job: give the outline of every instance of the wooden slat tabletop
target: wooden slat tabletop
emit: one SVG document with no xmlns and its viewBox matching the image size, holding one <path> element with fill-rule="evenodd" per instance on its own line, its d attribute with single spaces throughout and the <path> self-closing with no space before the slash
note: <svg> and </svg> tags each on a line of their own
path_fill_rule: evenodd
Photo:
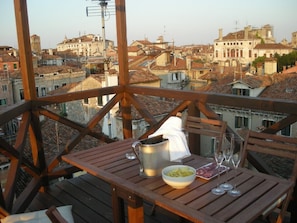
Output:
<svg viewBox="0 0 297 223">
<path fill-rule="evenodd" d="M 139 164 L 137 159 L 133 160 L 128 160 L 125 155 L 128 152 L 132 152 L 131 145 L 136 140 L 130 139 L 125 140 L 86 150 L 73 153 L 63 156 L 63 160 L 86 171 L 91 174 L 119 187 L 132 194 L 140 197 L 174 213 L 194 222 L 251 222 L 257 218 L 260 214 L 287 192 L 291 185 L 285 180 L 245 169 L 238 169 L 235 173 L 232 169 L 229 173 L 230 182 L 236 182 L 243 194 L 238 197 L 232 197 L 227 194 L 216 196 L 211 193 L 211 189 L 215 187 L 217 183 L 217 178 L 208 181 L 198 178 L 189 186 L 183 189 L 175 190 L 164 182 L 161 177 L 147 178 L 139 176 Z M 211 161 L 210 160 L 193 154 L 192 156 L 184 160 L 184 164 L 198 168 Z"/>
</svg>

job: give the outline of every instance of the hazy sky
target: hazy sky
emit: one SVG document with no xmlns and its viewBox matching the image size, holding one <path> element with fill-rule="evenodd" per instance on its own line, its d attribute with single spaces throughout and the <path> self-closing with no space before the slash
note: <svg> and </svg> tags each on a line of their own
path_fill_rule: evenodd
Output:
<svg viewBox="0 0 297 223">
<path fill-rule="evenodd" d="M 222 27 L 224 35 L 237 30 L 241 30 L 248 25 L 259 28 L 264 25 L 269 24 L 274 27 L 274 36 L 279 43 L 284 38 L 291 42 L 292 32 L 297 32 L 297 20 L 296 16 L 297 0 L 249 0 L 247 1 L 231 0 L 131 0 L 126 0 L 128 45 L 134 40 L 140 40 L 146 38 L 152 42 L 156 40 L 160 34 L 164 36 L 165 41 L 174 41 L 177 46 L 188 44 L 213 44 L 214 39 L 218 38 L 218 29 Z M 101 18 L 98 16 L 86 16 L 86 8 L 89 6 L 98 6 L 98 1 L 90 0 L 27 0 L 30 29 L 30 35 L 36 34 L 40 36 L 42 48 L 56 48 L 57 44 L 63 41 L 64 37 L 71 38 L 77 37 L 80 35 L 92 33 L 102 35 Z M 0 0 L 0 45 L 7 45 L 18 48 L 16 33 L 13 0 Z M 116 42 L 116 36 L 115 15 L 111 14 L 106 20 L 106 38 Z M 114 4 L 114 0 L 109 1 L 109 8 Z"/>
</svg>

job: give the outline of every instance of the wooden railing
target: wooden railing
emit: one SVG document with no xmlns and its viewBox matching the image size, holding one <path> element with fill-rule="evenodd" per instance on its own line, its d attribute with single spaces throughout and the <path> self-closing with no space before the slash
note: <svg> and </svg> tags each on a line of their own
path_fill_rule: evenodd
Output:
<svg viewBox="0 0 297 223">
<path fill-rule="evenodd" d="M 18 30 L 19 48 L 21 58 L 23 80 L 25 92 L 25 101 L 19 104 L 0 111 L 0 126 L 22 115 L 22 117 L 15 141 L 12 143 L 0 138 L 0 152 L 10 158 L 10 167 L 5 188 L 1 188 L 3 192 L 0 197 L 0 204 L 3 209 L 11 213 L 23 212 L 37 192 L 47 186 L 51 179 L 67 176 L 78 170 L 70 166 L 60 166 L 61 156 L 68 153 L 87 135 L 91 136 L 107 143 L 114 141 L 103 134 L 92 130 L 95 126 L 113 107 L 116 103 L 120 103 L 123 121 L 123 132 L 124 138 L 132 137 L 132 125 L 131 106 L 135 107 L 142 116 L 149 123 L 150 128 L 141 138 L 145 137 L 152 133 L 169 117 L 180 111 L 187 110 L 189 114 L 199 116 L 202 112 L 207 118 L 218 119 L 218 115 L 211 109 L 211 105 L 228 106 L 241 109 L 245 108 L 265 112 L 273 112 L 286 114 L 285 118 L 264 131 L 274 133 L 297 121 L 297 102 L 271 99 L 257 98 L 189 91 L 174 90 L 135 86 L 129 85 L 128 72 L 125 18 L 125 0 L 116 0 L 118 41 L 119 49 L 119 63 L 120 67 L 119 86 L 110 87 L 39 98 L 36 97 L 31 56 L 26 6 L 26 0 L 15 0 L 16 18 Z M 51 105 L 82 99 L 103 96 L 106 95 L 114 95 L 109 101 L 86 125 L 79 124 L 46 109 Z M 50 161 L 45 159 L 43 139 L 40 122 L 41 115 L 79 131 L 76 135 L 68 139 L 67 145 Z M 159 121 L 145 109 L 141 101 L 135 95 L 156 96 L 176 100 L 177 105 L 166 117 Z M 19 175 L 23 172 L 30 177 L 30 181 L 22 192 L 17 194 L 17 183 L 20 179 Z M 31 148 L 29 156 L 24 152 L 27 147 Z M 192 153 L 199 153 L 199 149 L 196 145 L 197 150 L 192 151 Z M 196 144 L 195 140 L 190 142 L 190 146 Z"/>
<path fill-rule="evenodd" d="M 242 108 L 287 114 L 286 118 L 277 123 L 265 130 L 265 132 L 274 133 L 295 122 L 297 117 L 297 102 L 293 101 L 288 101 L 245 97 L 199 92 L 172 90 L 147 87 L 127 86 L 124 88 L 120 86 L 77 92 L 69 94 L 39 98 L 33 101 L 25 102 L 7 109 L 0 114 L 0 125 L 21 115 L 22 119 L 15 144 L 11 145 L 0 137 L 0 148 L 1 152 L 10 158 L 11 162 L 7 181 L 2 198 L 1 206 L 10 212 L 20 212 L 24 210 L 38 190 L 49 184 L 49 180 L 68 175 L 78 170 L 69 166 L 59 167 L 61 156 L 70 152 L 87 134 L 107 143 L 114 141 L 102 133 L 94 132 L 93 128 L 110 110 L 117 103 L 126 100 L 126 110 L 130 110 L 133 105 L 151 126 L 142 138 L 152 133 L 169 117 L 180 111 L 186 110 L 191 114 L 197 115 L 204 114 L 207 118 L 218 119 L 216 113 L 210 108 L 213 104 L 221 106 L 230 106 L 238 109 Z M 85 125 L 78 124 L 66 118 L 52 112 L 46 108 L 48 105 L 81 99 L 95 97 L 108 94 L 114 94 L 114 97 Z M 52 161 L 46 162 L 43 148 L 41 130 L 38 120 L 41 115 L 61 123 L 71 128 L 78 130 L 78 134 L 68 140 L 67 145 L 56 156 Z M 157 96 L 177 100 L 179 104 L 159 122 L 144 108 L 141 101 L 135 96 L 139 94 Z M 23 192 L 19 195 L 15 201 L 16 191 L 17 177 L 21 170 L 21 167 L 32 179 Z M 28 138 L 31 145 L 32 158 L 25 157 L 24 154 L 25 143 Z M 124 117 L 126 122 L 131 122 L 129 111 Z M 199 153 L 199 148 L 196 143 L 197 150 L 191 153 Z M 123 130 L 132 133 L 132 128 Z M 228 131 L 232 131 L 230 127 Z M 194 144 L 197 142 L 189 142 Z"/>
</svg>

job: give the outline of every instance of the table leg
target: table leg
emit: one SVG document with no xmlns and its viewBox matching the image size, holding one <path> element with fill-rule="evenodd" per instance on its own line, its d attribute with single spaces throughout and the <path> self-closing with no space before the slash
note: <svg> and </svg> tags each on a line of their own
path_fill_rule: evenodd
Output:
<svg viewBox="0 0 297 223">
<path fill-rule="evenodd" d="M 124 204 L 124 200 L 117 196 L 116 190 L 114 187 L 112 190 L 112 207 L 114 223 L 120 223 L 125 222 Z"/>
<path fill-rule="evenodd" d="M 138 196 L 118 186 L 112 185 L 112 202 L 114 217 L 114 222 L 116 223 L 125 222 L 124 219 L 124 206 L 123 201 L 127 201 L 128 211 L 128 222 L 131 223 L 140 223 L 144 222 L 144 217 L 143 202 L 142 198 L 138 197 Z"/>
<path fill-rule="evenodd" d="M 144 215 L 143 206 L 137 208 L 131 207 L 129 204 L 128 206 L 128 222 L 131 223 L 139 223 L 144 222 Z"/>
</svg>

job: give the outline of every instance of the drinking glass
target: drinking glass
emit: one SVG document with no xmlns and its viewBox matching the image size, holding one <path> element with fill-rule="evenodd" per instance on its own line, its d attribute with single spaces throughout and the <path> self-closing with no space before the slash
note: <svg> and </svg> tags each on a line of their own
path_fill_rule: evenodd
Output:
<svg viewBox="0 0 297 223">
<path fill-rule="evenodd" d="M 221 138 L 220 137 L 216 137 L 214 141 L 214 158 L 216 162 L 216 170 L 214 171 L 218 171 L 218 177 L 217 184 L 216 188 L 214 188 L 212 189 L 212 193 L 216 195 L 221 195 L 225 193 L 225 190 L 224 190 L 219 186 L 221 182 L 220 179 L 220 172 L 221 166 L 224 160 L 224 156 L 220 146 L 220 142 Z"/>
<path fill-rule="evenodd" d="M 230 190 L 233 188 L 232 184 L 228 183 L 228 177 L 230 161 L 233 154 L 234 148 L 234 134 L 232 133 L 225 133 L 224 135 L 223 133 L 222 149 L 225 161 L 227 166 L 226 173 L 226 179 L 224 183 L 220 185 L 221 188 L 226 191 Z"/>
<path fill-rule="evenodd" d="M 240 139 L 237 141 L 239 146 L 239 151 L 233 154 L 231 160 L 232 163 L 236 174 L 237 176 L 237 169 L 241 161 L 243 146 L 243 141 Z M 238 188 L 237 190 L 237 186 L 236 181 L 233 186 L 233 189 L 229 190 L 228 193 L 229 195 L 234 196 L 240 196 L 241 194 L 241 192 Z"/>
</svg>

